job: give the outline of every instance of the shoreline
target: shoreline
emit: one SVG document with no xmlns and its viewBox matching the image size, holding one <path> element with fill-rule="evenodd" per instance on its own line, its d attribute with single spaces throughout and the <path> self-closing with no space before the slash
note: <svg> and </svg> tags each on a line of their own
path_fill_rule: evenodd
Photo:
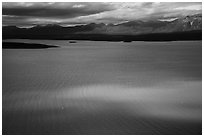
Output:
<svg viewBox="0 0 204 137">
<path fill-rule="evenodd" d="M 30 39 L 37 40 L 35 39 L 42 40 L 81 40 L 100 41 L 119 42 L 126 42 L 128 43 L 134 41 L 144 41 L 151 42 L 178 41 L 185 41 L 198 40 L 202 40 L 202 31 L 189 31 L 187 32 L 181 32 L 161 33 L 153 33 L 147 34 L 133 35 L 129 35 L 109 34 L 76 34 L 58 35 L 40 34 L 42 35 L 28 34 L 4 34 L 4 32 L 2 38 L 3 40 L 8 39 Z"/>
<path fill-rule="evenodd" d="M 60 46 L 49 45 L 41 44 L 28 43 L 16 42 L 15 42 L 2 42 L 2 49 L 39 49 L 52 48 L 56 48 Z"/>
</svg>

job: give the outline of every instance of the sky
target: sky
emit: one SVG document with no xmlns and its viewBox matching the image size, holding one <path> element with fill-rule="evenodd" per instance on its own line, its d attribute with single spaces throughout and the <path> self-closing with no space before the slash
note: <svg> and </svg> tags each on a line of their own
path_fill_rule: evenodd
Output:
<svg viewBox="0 0 204 137">
<path fill-rule="evenodd" d="M 196 14 L 202 13 L 202 2 L 176 2 L 172 3 L 166 2 L 126 2 L 128 3 L 120 2 L 114 2 L 110 3 L 100 2 L 2 2 L 2 23 L 5 27 L 5 25 L 13 25 L 21 27 L 27 27 L 40 24 L 40 25 L 51 24 L 58 24 L 64 26 L 68 26 L 80 24 L 97 23 L 107 23 L 105 24 L 111 23 L 115 24 L 127 21 L 138 20 L 169 20 L 183 16 L 191 15 Z"/>
</svg>

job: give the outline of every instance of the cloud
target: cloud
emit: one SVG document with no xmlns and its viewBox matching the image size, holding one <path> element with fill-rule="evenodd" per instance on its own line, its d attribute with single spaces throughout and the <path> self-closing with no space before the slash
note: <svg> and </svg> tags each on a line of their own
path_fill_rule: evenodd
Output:
<svg viewBox="0 0 204 137">
<path fill-rule="evenodd" d="M 112 10 L 112 8 L 106 4 L 88 3 L 77 4 L 73 3 L 16 3 L 18 4 L 10 3 L 4 3 L 3 6 L 2 11 L 3 15 L 25 16 L 32 17 L 39 17 L 50 18 L 48 17 L 57 18 L 71 18 L 79 16 L 83 16 L 87 15 L 94 14 L 106 11 Z"/>
<path fill-rule="evenodd" d="M 112 3 L 113 7 L 117 7 L 117 9 L 113 11 L 109 11 L 101 13 L 100 12 L 101 18 L 106 17 L 111 17 L 123 19 L 128 20 L 147 19 L 167 17 L 181 16 L 185 16 L 191 14 L 202 13 L 202 4 L 200 3 L 186 3 L 182 2 L 170 3 L 164 2 L 166 3 L 147 3 L 149 2 L 141 3 L 132 3 L 128 2 L 130 3 Z"/>
<path fill-rule="evenodd" d="M 82 4 L 81 4 L 77 4 L 72 6 L 74 8 L 79 8 L 87 6 Z"/>
<path fill-rule="evenodd" d="M 2 2 L 3 25 L 7 25 L 11 24 L 15 25 L 20 25 L 43 24 L 55 23 L 62 24 L 70 24 L 89 23 L 94 22 L 99 23 L 103 22 L 104 23 L 116 23 L 128 20 L 139 20 L 137 19 L 146 20 L 151 19 L 174 18 L 193 14 L 202 13 L 202 3 L 200 2 L 191 3 L 179 2 L 170 3 L 164 2 L 163 3 L 157 2 L 156 3 L 150 2 L 126 2 L 128 3 L 120 2 L 105 3 L 97 2 L 93 3 L 89 2 L 75 2 L 77 3 L 71 2 L 37 2 L 33 3 L 25 2 L 18 2 L 16 3 L 12 2 L 6 3 L 8 2 Z"/>
</svg>

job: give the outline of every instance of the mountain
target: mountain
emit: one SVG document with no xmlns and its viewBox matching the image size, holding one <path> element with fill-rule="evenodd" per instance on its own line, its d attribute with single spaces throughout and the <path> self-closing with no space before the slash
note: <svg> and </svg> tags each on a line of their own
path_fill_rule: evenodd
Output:
<svg viewBox="0 0 204 137">
<path fill-rule="evenodd" d="M 202 30 L 202 15 L 200 14 L 195 14 L 197 15 L 188 16 L 179 18 L 172 21 L 166 21 L 156 20 L 144 21 L 140 20 L 134 21 L 128 21 L 124 23 L 121 23 L 117 25 L 111 26 L 104 26 L 100 28 L 96 28 L 90 32 L 88 33 L 96 33 L 115 34 L 140 34 L 159 33 L 180 32 L 198 30 Z"/>
<path fill-rule="evenodd" d="M 135 36 L 139 37 L 149 35 L 149 36 L 153 34 L 158 37 L 159 34 L 168 33 L 175 33 L 176 35 L 181 34 L 187 33 L 190 38 L 190 34 L 195 35 L 195 33 L 201 38 L 200 34 L 202 34 L 202 14 L 197 14 L 195 15 L 177 18 L 174 20 L 168 21 L 156 20 L 142 21 L 144 20 L 128 21 L 121 23 L 115 24 L 109 24 L 99 23 L 101 24 L 91 23 L 86 25 L 82 25 L 69 27 L 63 27 L 59 25 L 55 24 L 41 25 L 37 25 L 31 28 L 19 28 L 15 26 L 4 26 L 2 29 L 3 38 L 22 38 L 43 39 L 93 39 L 99 40 L 104 38 L 107 39 L 122 39 L 123 35 L 131 37 L 131 39 L 136 39 L 131 36 Z M 109 35 L 109 38 L 105 38 L 105 35 Z"/>
<path fill-rule="evenodd" d="M 183 17 L 175 20 L 169 23 L 164 27 L 159 28 L 164 32 L 167 32 L 182 31 L 200 30 L 202 30 L 202 15 L 200 14 L 198 14 L 196 15 Z"/>
</svg>

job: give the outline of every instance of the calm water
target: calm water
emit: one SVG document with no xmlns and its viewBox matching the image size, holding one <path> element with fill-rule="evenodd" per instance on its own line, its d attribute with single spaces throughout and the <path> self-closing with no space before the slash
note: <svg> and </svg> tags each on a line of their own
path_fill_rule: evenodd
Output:
<svg viewBox="0 0 204 137">
<path fill-rule="evenodd" d="M 58 45 L 61 48 L 43 49 L 3 49 L 2 54 L 3 74 L 2 72 L 3 92 L 2 96 L 3 114 L 3 134 L 201 134 L 202 126 L 202 41 L 154 42 L 133 42 L 129 43 L 117 42 L 107 42 L 77 41 L 77 43 L 68 43 L 68 41 L 58 40 L 6 40 L 13 41 Z"/>
</svg>

